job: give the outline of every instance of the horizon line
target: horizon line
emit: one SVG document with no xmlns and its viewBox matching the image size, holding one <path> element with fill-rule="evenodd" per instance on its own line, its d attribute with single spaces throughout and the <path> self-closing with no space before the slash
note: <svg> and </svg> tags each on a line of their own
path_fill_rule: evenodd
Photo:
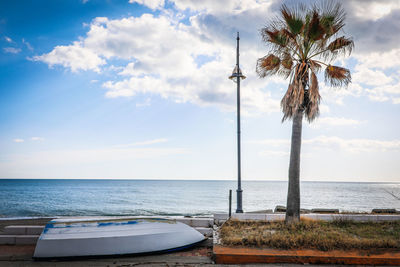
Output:
<svg viewBox="0 0 400 267">
<path fill-rule="evenodd" d="M 198 178 L 194 179 L 176 178 L 170 179 L 172 178 L 5 178 L 1 177 L 0 180 L 134 180 L 147 181 L 145 180 L 152 181 L 229 181 L 236 182 L 238 179 L 212 179 L 206 178 L 202 179 Z M 300 180 L 300 182 L 305 182 L 340 183 L 400 183 L 400 179 L 399 181 L 365 181 L 343 180 Z M 287 179 L 283 180 L 274 179 L 268 180 L 270 179 L 243 180 L 241 181 L 254 182 L 287 182 Z"/>
</svg>

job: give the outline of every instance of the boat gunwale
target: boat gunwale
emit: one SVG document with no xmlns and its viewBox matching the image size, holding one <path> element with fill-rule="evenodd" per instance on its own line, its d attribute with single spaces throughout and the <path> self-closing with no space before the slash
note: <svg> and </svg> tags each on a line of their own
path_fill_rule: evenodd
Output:
<svg viewBox="0 0 400 267">
<path fill-rule="evenodd" d="M 58 219 L 54 219 L 47 223 L 45 227 L 47 227 L 47 225 L 62 224 L 68 225 L 78 223 L 86 223 L 107 222 L 116 222 L 129 221 L 142 220 L 149 221 L 166 222 L 177 223 L 176 219 L 156 218 L 141 217 L 133 218 L 135 217 L 132 217 L 128 218 L 118 218 L 110 219 L 112 218 L 102 219 L 92 219 L 84 220 L 86 219 L 81 220 L 77 219 L 77 220 L 72 219 L 71 221 L 53 221 Z"/>
</svg>

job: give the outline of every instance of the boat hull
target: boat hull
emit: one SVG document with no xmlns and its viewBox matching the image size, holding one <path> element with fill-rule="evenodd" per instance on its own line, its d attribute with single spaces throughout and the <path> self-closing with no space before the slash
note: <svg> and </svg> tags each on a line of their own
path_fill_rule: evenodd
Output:
<svg viewBox="0 0 400 267">
<path fill-rule="evenodd" d="M 134 219 L 98 219 L 94 221 L 82 221 L 54 220 L 47 224 L 38 240 L 34 254 L 34 258 L 53 258 L 103 256 L 108 256 L 130 254 L 138 254 L 158 252 L 184 248 L 202 241 L 204 237 L 203 235 L 191 227 L 182 223 L 173 220 L 159 219 L 136 218 Z"/>
</svg>

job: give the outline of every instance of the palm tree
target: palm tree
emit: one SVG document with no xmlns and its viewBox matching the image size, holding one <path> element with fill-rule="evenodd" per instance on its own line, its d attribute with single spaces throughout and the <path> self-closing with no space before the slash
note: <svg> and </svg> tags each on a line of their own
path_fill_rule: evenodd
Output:
<svg viewBox="0 0 400 267">
<path fill-rule="evenodd" d="M 288 119 L 293 119 L 292 130 L 286 217 L 286 223 L 292 223 L 300 220 L 300 187 L 299 183 L 302 124 L 303 116 L 311 123 L 319 114 L 320 95 L 317 75 L 324 67 L 325 83 L 335 87 L 347 86 L 351 81 L 350 70 L 330 64 L 340 55 L 350 54 L 354 46 L 352 39 L 338 35 L 344 26 L 345 12 L 339 3 L 325 2 L 320 5 L 314 5 L 310 9 L 301 4 L 289 9 L 285 4 L 281 7 L 279 17 L 261 29 L 262 40 L 268 45 L 269 54 L 257 60 L 256 71 L 261 78 L 273 75 L 280 75 L 289 80 L 289 86 L 281 102 L 281 107 L 283 114 L 282 122 Z"/>
</svg>

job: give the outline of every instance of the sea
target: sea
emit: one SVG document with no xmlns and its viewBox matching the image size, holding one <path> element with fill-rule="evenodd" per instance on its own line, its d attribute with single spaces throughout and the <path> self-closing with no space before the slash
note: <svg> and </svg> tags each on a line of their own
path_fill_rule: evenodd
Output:
<svg viewBox="0 0 400 267">
<path fill-rule="evenodd" d="M 215 213 L 228 212 L 229 206 L 229 190 L 232 190 L 232 211 L 236 206 L 236 181 L 208 180 L 117 180 L 111 179 L 103 180 L 87 179 L 83 180 L 71 179 L 0 179 L 0 218 L 68 216 L 112 216 L 135 215 L 167 215 L 194 216 L 209 215 Z M 364 183 L 342 182 L 301 182 L 301 208 L 309 209 L 316 208 L 335 208 L 342 211 L 357 212 L 368 212 L 375 208 L 394 208 L 400 210 L 400 183 Z M 243 208 L 244 212 L 262 210 L 273 209 L 278 205 L 285 205 L 287 194 L 287 181 L 242 181 L 243 197 Z"/>
</svg>

